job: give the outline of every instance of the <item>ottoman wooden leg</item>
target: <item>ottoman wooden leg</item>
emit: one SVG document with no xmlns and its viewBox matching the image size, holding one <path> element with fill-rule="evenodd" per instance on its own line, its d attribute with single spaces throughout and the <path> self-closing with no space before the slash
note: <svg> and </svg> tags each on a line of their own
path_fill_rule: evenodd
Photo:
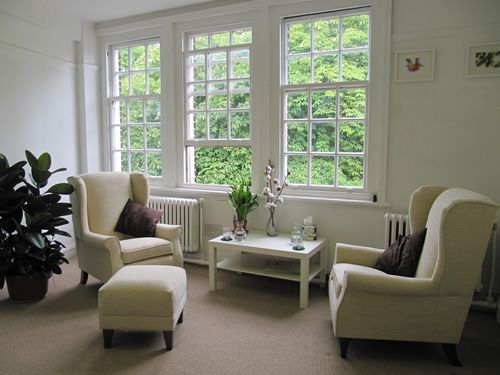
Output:
<svg viewBox="0 0 500 375">
<path fill-rule="evenodd" d="M 165 339 L 166 350 L 171 350 L 173 346 L 173 331 L 163 331 L 164 341 Z"/>
<path fill-rule="evenodd" d="M 103 330 L 104 348 L 111 348 L 112 344 L 112 341 L 114 330 L 104 329 Z"/>
<path fill-rule="evenodd" d="M 182 311 L 178 319 L 177 323 L 179 324 L 183 323 L 183 311 Z"/>
<path fill-rule="evenodd" d="M 82 270 L 81 272 L 81 276 L 80 283 L 82 285 L 86 285 L 86 284 L 88 280 L 88 273 Z"/>
</svg>

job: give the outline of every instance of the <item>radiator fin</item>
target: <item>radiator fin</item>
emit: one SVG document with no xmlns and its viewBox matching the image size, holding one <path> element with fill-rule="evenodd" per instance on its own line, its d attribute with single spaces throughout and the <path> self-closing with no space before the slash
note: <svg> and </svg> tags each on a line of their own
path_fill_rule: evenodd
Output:
<svg viewBox="0 0 500 375">
<path fill-rule="evenodd" d="M 384 215 L 385 221 L 385 248 L 389 247 L 397 238 L 399 234 L 403 236 L 409 234 L 409 228 L 408 215 L 404 214 L 387 213 Z"/>
<path fill-rule="evenodd" d="M 163 211 L 163 215 L 160 220 L 160 223 L 178 225 L 183 226 L 183 233 L 181 239 L 181 244 L 184 252 L 191 253 L 199 251 L 201 247 L 202 225 L 202 201 L 196 199 L 150 196 L 149 207 Z"/>
</svg>

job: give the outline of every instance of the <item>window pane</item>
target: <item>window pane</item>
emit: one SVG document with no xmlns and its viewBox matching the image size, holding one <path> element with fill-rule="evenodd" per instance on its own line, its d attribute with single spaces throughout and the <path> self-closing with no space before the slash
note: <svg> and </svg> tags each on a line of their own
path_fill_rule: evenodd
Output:
<svg viewBox="0 0 500 375">
<path fill-rule="evenodd" d="M 364 118 L 365 114 L 365 88 L 360 88 L 358 89 L 341 89 L 339 94 L 340 106 L 340 116 L 344 118 Z"/>
<path fill-rule="evenodd" d="M 189 139 L 206 139 L 206 113 L 194 113 L 189 115 L 188 119 L 189 125 Z"/>
<path fill-rule="evenodd" d="M 161 149 L 161 131 L 159 126 L 148 126 L 146 127 L 147 143 L 147 148 L 150 149 Z"/>
<path fill-rule="evenodd" d="M 209 139 L 227 139 L 228 137 L 227 116 L 227 112 L 210 112 L 209 115 Z"/>
<path fill-rule="evenodd" d="M 231 115 L 231 139 L 250 139 L 250 116 L 249 112 L 232 112 Z"/>
<path fill-rule="evenodd" d="M 230 100 L 230 108 L 237 109 L 237 108 L 242 109 L 249 109 L 250 107 L 250 95 L 251 94 L 248 93 L 244 94 L 232 94 Z"/>
<path fill-rule="evenodd" d="M 124 48 L 120 48 L 118 51 L 118 70 L 122 72 L 128 70 L 129 68 L 128 64 L 129 62 L 128 48 L 126 47 Z"/>
<path fill-rule="evenodd" d="M 308 148 L 308 126 L 307 122 L 296 122 L 292 123 L 287 123 L 287 151 L 306 152 Z"/>
<path fill-rule="evenodd" d="M 289 182 L 293 184 L 307 184 L 308 178 L 308 160 L 307 156 L 303 156 L 289 155 L 287 158 L 287 169 L 291 174 L 289 177 Z"/>
<path fill-rule="evenodd" d="M 151 68 L 159 68 L 160 66 L 160 47 L 159 43 L 155 43 L 153 44 L 149 44 L 148 47 L 148 67 Z"/>
<path fill-rule="evenodd" d="M 288 84 L 306 84 L 311 82 L 311 60 L 309 56 L 303 57 L 290 57 L 288 60 Z"/>
<path fill-rule="evenodd" d="M 136 73 L 131 73 L 131 89 L 132 95 L 145 95 L 146 93 L 146 87 L 145 72 L 140 72 Z"/>
<path fill-rule="evenodd" d="M 146 122 L 160 122 L 161 117 L 160 116 L 160 100 L 156 100 L 155 99 L 151 100 L 146 100 Z"/>
<path fill-rule="evenodd" d="M 224 32 L 222 33 L 215 33 L 210 35 L 211 39 L 211 47 L 220 47 L 229 46 L 229 40 L 230 42 L 229 36 L 229 32 Z"/>
<path fill-rule="evenodd" d="M 331 55 L 319 55 L 314 57 L 314 83 L 323 83 L 334 82 L 338 81 L 339 75 L 338 54 L 333 54 Z"/>
<path fill-rule="evenodd" d="M 286 97 L 287 101 L 287 119 L 304 119 L 308 118 L 308 92 L 306 91 L 303 92 L 288 93 Z"/>
<path fill-rule="evenodd" d="M 339 126 L 339 151 L 346 152 L 363 152 L 364 148 L 365 129 L 363 122 L 341 122 Z"/>
<path fill-rule="evenodd" d="M 187 181 L 190 182 L 212 184 L 228 184 L 240 181 L 240 176 L 246 179 L 251 177 L 251 149 L 247 147 L 187 147 L 188 151 L 194 150 L 194 181 Z"/>
<path fill-rule="evenodd" d="M 289 54 L 293 54 L 307 52 L 311 52 L 311 26 L 310 22 L 302 22 L 304 23 L 288 24 L 288 35 L 287 37 L 288 51 Z"/>
<path fill-rule="evenodd" d="M 312 93 L 312 118 L 336 118 L 336 90 L 313 90 Z"/>
<path fill-rule="evenodd" d="M 127 127 L 123 126 L 113 126 L 111 130 L 112 132 L 112 148 L 113 150 L 117 150 L 121 149 L 126 150 L 128 149 L 128 138 Z"/>
<path fill-rule="evenodd" d="M 129 171 L 128 162 L 128 152 L 124 151 L 126 152 L 114 152 L 113 155 L 113 161 L 112 165 L 113 167 L 113 171 Z"/>
<path fill-rule="evenodd" d="M 202 110 L 206 109 L 206 97 L 204 96 L 190 96 L 192 97 L 188 97 L 188 109 L 191 110 Z"/>
<path fill-rule="evenodd" d="M 195 50 L 208 48 L 208 35 L 199 35 L 201 36 L 196 36 L 192 38 L 191 37 L 193 47 Z"/>
<path fill-rule="evenodd" d="M 145 46 L 135 46 L 130 48 L 131 54 L 131 70 L 134 70 L 145 69 Z"/>
<path fill-rule="evenodd" d="M 126 102 L 124 101 L 115 101 L 112 104 L 111 124 L 126 124 Z"/>
<path fill-rule="evenodd" d="M 248 80 L 240 80 L 236 81 L 231 81 L 230 86 L 230 91 L 233 92 L 250 92 L 250 81 Z"/>
<path fill-rule="evenodd" d="M 205 86 L 207 86 L 203 83 L 195 83 L 197 84 L 192 84 L 188 85 L 187 91 L 188 95 L 205 95 Z"/>
<path fill-rule="evenodd" d="M 118 77 L 118 93 L 114 93 L 117 94 L 121 96 L 128 96 L 129 94 L 129 78 L 128 74 L 120 74 Z"/>
<path fill-rule="evenodd" d="M 250 76 L 250 64 L 248 59 L 244 59 L 246 60 L 241 60 L 233 61 L 232 63 L 232 67 L 231 78 L 245 78 Z"/>
<path fill-rule="evenodd" d="M 144 173 L 145 171 L 145 167 L 144 169 L 145 164 L 144 155 L 142 152 L 132 152 L 130 153 L 131 163 L 131 172 L 140 172 Z"/>
<path fill-rule="evenodd" d="M 227 99 L 227 95 L 209 95 L 209 109 L 227 109 L 227 104 L 228 106 Z"/>
<path fill-rule="evenodd" d="M 335 161 L 334 157 L 326 156 L 312 156 L 312 168 L 311 173 L 312 181 L 311 181 L 313 185 L 334 185 L 335 167 Z"/>
<path fill-rule="evenodd" d="M 343 32 L 342 43 L 343 48 L 363 47 L 368 45 L 369 16 L 366 14 L 362 15 L 358 15 L 354 16 L 343 17 L 342 22 L 342 28 Z"/>
<path fill-rule="evenodd" d="M 129 106 L 129 123 L 142 124 L 143 122 L 144 117 L 143 112 L 143 104 L 142 100 L 132 100 L 128 102 Z"/>
<path fill-rule="evenodd" d="M 129 127 L 130 137 L 130 149 L 144 149 L 144 131 L 142 126 L 131 126 Z"/>
<path fill-rule="evenodd" d="M 149 94 L 160 94 L 161 90 L 160 72 L 149 72 L 148 76 L 149 84 Z"/>
<path fill-rule="evenodd" d="M 221 53 L 214 53 L 209 55 L 209 61 L 210 65 L 209 70 L 209 79 L 227 79 L 227 70 L 226 55 L 226 51 Z"/>
<path fill-rule="evenodd" d="M 342 75 L 344 81 L 367 80 L 368 78 L 368 51 L 360 51 L 362 52 L 342 53 Z"/>
<path fill-rule="evenodd" d="M 312 122 L 312 151 L 317 152 L 335 152 L 335 122 Z"/>
<path fill-rule="evenodd" d="M 208 90 L 209 94 L 225 94 L 227 91 L 227 87 L 226 82 L 218 82 L 216 83 L 212 83 L 208 84 Z"/>
<path fill-rule="evenodd" d="M 205 55 L 201 54 L 199 55 L 195 55 L 189 56 L 188 61 L 188 81 L 199 81 L 205 79 Z"/>
<path fill-rule="evenodd" d="M 325 51 L 334 50 L 338 49 L 339 45 L 338 37 L 339 31 L 338 32 L 339 25 L 338 18 L 328 19 L 318 20 L 314 21 L 314 51 Z"/>
<path fill-rule="evenodd" d="M 234 30 L 232 33 L 232 44 L 234 45 L 250 43 L 252 42 L 252 31 L 249 29 L 242 29 L 240 30 Z"/>
<path fill-rule="evenodd" d="M 345 157 L 341 156 L 339 159 L 339 172 L 338 177 L 340 186 L 357 187 L 363 187 L 363 157 Z"/>
<path fill-rule="evenodd" d="M 147 154 L 147 163 L 148 175 L 157 177 L 162 175 L 161 153 L 153 152 L 155 153 L 149 152 Z"/>
</svg>

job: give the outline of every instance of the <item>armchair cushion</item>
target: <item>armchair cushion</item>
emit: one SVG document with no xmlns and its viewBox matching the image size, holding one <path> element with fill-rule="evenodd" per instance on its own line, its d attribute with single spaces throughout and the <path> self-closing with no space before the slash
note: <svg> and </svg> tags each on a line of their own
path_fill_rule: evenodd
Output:
<svg viewBox="0 0 500 375">
<path fill-rule="evenodd" d="M 161 218 L 162 212 L 142 205 L 134 202 L 129 198 L 116 224 L 115 230 L 118 232 L 130 235 L 136 237 L 150 237 L 154 236 L 157 224 Z"/>
<path fill-rule="evenodd" d="M 426 228 L 410 235 L 404 237 L 400 235 L 394 243 L 382 253 L 374 267 L 379 270 L 389 274 L 408 277 L 414 277 L 422 250 L 425 239 L 426 232 Z"/>
<path fill-rule="evenodd" d="M 164 239 L 153 237 L 146 237 L 144 238 L 133 238 L 120 241 L 121 249 L 121 257 L 124 264 L 132 263 L 146 259 L 173 254 L 173 243 Z"/>
</svg>

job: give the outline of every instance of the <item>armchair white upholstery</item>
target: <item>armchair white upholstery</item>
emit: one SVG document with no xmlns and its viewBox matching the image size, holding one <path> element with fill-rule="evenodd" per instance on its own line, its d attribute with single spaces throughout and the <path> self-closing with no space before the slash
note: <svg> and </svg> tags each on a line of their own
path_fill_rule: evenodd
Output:
<svg viewBox="0 0 500 375">
<path fill-rule="evenodd" d="M 478 277 L 498 206 L 491 200 L 477 193 L 465 189 L 424 186 L 415 191 L 411 197 L 409 210 L 410 228 L 412 233 L 427 227 L 427 232 L 415 278 L 390 275 L 373 268 L 383 250 L 337 243 L 335 258 L 329 281 L 329 296 L 334 335 L 339 339 L 341 357 L 346 358 L 349 341 L 355 338 L 431 342 L 441 343 L 450 363 L 460 365 L 456 351 L 456 345 L 460 340 L 472 298 L 474 287 Z"/>
<path fill-rule="evenodd" d="M 78 263 L 81 270 L 81 283 L 86 284 L 89 273 L 104 283 L 124 265 L 135 264 L 146 264 L 183 266 L 183 258 L 180 237 L 182 233 L 182 227 L 175 225 L 158 224 L 156 228 L 155 237 L 147 237 L 135 238 L 118 232 L 114 230 L 120 215 L 128 199 L 143 205 L 147 205 L 149 200 L 149 186 L 147 177 L 141 173 L 109 172 L 97 172 L 68 178 L 68 182 L 75 188 L 74 192 L 70 197 L 73 208 L 73 219 L 74 233 Z"/>
</svg>

